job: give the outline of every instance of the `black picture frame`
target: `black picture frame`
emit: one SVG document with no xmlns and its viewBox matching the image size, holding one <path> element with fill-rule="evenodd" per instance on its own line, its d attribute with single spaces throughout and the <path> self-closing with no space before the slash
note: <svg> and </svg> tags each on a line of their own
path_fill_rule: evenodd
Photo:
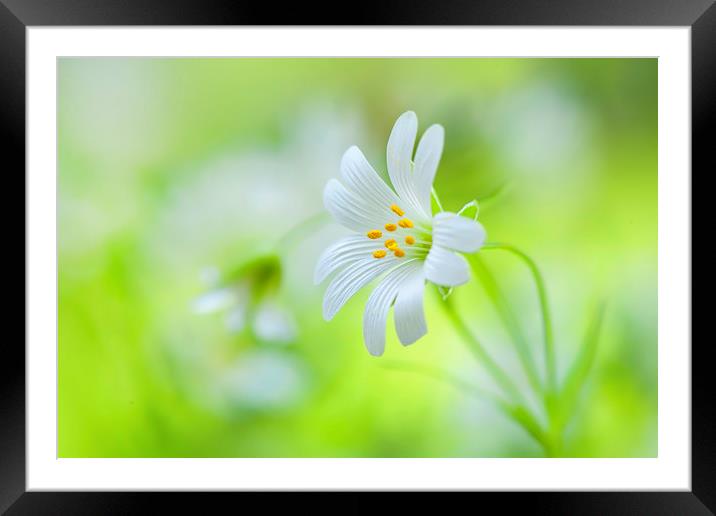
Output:
<svg viewBox="0 0 716 516">
<path fill-rule="evenodd" d="M 25 113 L 26 29 L 31 26 L 136 25 L 362 25 L 543 25 L 690 26 L 692 31 L 692 169 L 707 177 L 716 170 L 709 129 L 715 123 L 716 103 L 716 7 L 713 0 L 615 0 L 604 2 L 581 0 L 512 0 L 429 2 L 422 0 L 374 3 L 361 2 L 354 10 L 336 2 L 335 7 L 299 3 L 279 7 L 271 3 L 225 1 L 139 0 L 0 0 L 0 123 L 6 178 L 20 177 L 25 168 Z M 500 504 L 500 511 L 528 508 L 531 514 L 642 514 L 695 515 L 716 513 L 716 425 L 714 416 L 711 339 L 692 340 L 692 492 L 488 493 L 461 493 L 452 495 L 476 497 L 475 511 L 486 501 Z M 165 511 L 173 504 L 184 512 L 205 512 L 214 497 L 242 497 L 242 501 L 267 502 L 268 493 L 227 493 L 208 495 L 141 493 L 73 493 L 25 492 L 25 352 L 19 339 L 5 339 L 0 366 L 0 511 L 9 514 L 126 514 L 142 512 L 152 503 L 161 503 Z M 332 507 L 340 512 L 362 512 L 373 509 L 372 493 L 347 493 Z M 400 505 L 402 513 L 424 503 L 424 494 L 401 496 Z M 317 508 L 307 493 L 289 495 L 292 504 L 303 501 Z M 5 203 L 6 221 L 12 221 L 9 203 Z M 9 255 L 17 247 L 5 245 Z"/>
</svg>

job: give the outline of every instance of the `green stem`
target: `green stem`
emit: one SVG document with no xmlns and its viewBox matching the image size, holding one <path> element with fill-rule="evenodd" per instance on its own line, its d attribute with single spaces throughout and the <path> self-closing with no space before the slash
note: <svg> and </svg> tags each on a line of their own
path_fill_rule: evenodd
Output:
<svg viewBox="0 0 716 516">
<path fill-rule="evenodd" d="M 468 348 L 478 361 L 486 370 L 502 390 L 516 402 L 524 405 L 524 400 L 521 394 L 509 377 L 500 367 L 496 361 L 489 355 L 480 342 L 474 335 L 457 312 L 452 301 L 453 296 L 441 303 L 444 307 L 450 319 L 454 324 L 459 333 L 465 342 L 469 344 Z"/>
<path fill-rule="evenodd" d="M 507 299 L 501 290 L 494 275 L 477 254 L 467 257 L 472 269 L 479 278 L 481 284 L 495 308 L 512 339 L 514 343 L 522 366 L 533 390 L 537 393 L 541 393 L 543 389 L 542 383 L 526 338 L 520 328 L 517 318 L 511 308 Z"/>
<path fill-rule="evenodd" d="M 529 409 L 525 399 L 509 377 L 500 367 L 494 359 L 490 356 L 459 315 L 452 302 L 452 298 L 448 298 L 442 304 L 458 332 L 469 345 L 468 348 L 500 388 L 512 399 L 512 403 L 507 403 L 505 407 L 509 416 L 519 423 L 534 438 L 541 444 L 547 456 L 553 456 L 554 452 L 549 432 L 543 430 L 538 420 Z"/>
<path fill-rule="evenodd" d="M 545 355 L 545 364 L 547 380 L 547 398 L 550 399 L 557 393 L 557 380 L 554 347 L 554 339 L 546 290 L 542 274 L 534 261 L 525 253 L 513 246 L 506 244 L 494 243 L 485 244 L 482 248 L 486 250 L 495 249 L 507 251 L 518 257 L 527 265 L 531 272 L 537 289 L 543 322 Z"/>
</svg>

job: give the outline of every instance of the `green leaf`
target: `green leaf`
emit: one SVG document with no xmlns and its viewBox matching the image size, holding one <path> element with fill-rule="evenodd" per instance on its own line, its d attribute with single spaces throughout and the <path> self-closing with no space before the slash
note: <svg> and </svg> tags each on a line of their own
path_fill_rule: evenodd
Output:
<svg viewBox="0 0 716 516">
<path fill-rule="evenodd" d="M 569 415 L 572 411 L 581 390 L 589 375 L 594 363 L 605 312 L 605 302 L 600 302 L 595 311 L 588 327 L 580 350 L 566 376 L 562 394 L 562 410 L 565 415 Z"/>
</svg>

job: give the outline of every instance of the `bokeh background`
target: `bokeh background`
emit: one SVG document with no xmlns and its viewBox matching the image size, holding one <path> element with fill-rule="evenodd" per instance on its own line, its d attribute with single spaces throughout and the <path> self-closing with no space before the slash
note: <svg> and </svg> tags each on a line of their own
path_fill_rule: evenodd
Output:
<svg viewBox="0 0 716 516">
<path fill-rule="evenodd" d="M 385 173 L 385 144 L 395 118 L 407 109 L 417 112 L 421 132 L 433 122 L 446 127 L 445 149 L 435 185 L 446 208 L 454 211 L 470 200 L 485 198 L 479 214 L 491 241 L 510 242 L 533 256 L 545 275 L 554 320 L 559 371 L 563 376 L 581 345 L 599 299 L 608 304 L 595 361 L 566 434 L 564 455 L 588 457 L 640 457 L 657 455 L 657 60 L 645 59 L 78 59 L 58 61 L 59 454 L 63 457 L 538 457 L 542 450 L 520 427 L 475 395 L 444 380 L 443 371 L 485 389 L 494 389 L 442 312 L 437 294 L 425 297 L 429 334 L 411 347 L 400 346 L 389 323 L 386 354 L 371 358 L 362 345 L 362 310 L 369 291 L 360 292 L 329 324 L 320 317 L 323 286 L 313 286 L 313 268 L 320 251 L 343 231 L 321 218 L 323 185 L 337 174 L 342 152 L 357 143 L 377 170 Z M 519 385 L 526 386 L 513 345 L 478 279 L 452 294 L 474 331 Z M 541 323 L 534 286 L 524 266 L 509 255 L 490 250 L 482 258 L 496 276 L 538 358 L 541 352 Z"/>
</svg>

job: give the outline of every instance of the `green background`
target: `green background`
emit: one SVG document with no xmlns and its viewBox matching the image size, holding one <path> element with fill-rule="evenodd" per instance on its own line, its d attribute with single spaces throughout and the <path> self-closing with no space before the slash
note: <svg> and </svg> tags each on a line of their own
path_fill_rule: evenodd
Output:
<svg viewBox="0 0 716 516">
<path fill-rule="evenodd" d="M 362 344 L 362 310 L 369 288 L 355 296 L 329 324 L 320 317 L 324 285 L 313 286 L 313 267 L 320 252 L 342 232 L 330 223 L 294 229 L 302 220 L 322 212 L 322 188 L 328 179 L 337 176 L 341 155 L 352 144 L 358 145 L 376 169 L 385 173 L 385 145 L 394 120 L 407 109 L 418 113 L 420 134 L 433 122 L 446 127 L 445 148 L 435 185 L 447 210 L 455 211 L 470 200 L 501 193 L 482 202 L 480 216 L 490 241 L 514 243 L 537 260 L 545 276 L 555 329 L 558 368 L 562 377 L 577 353 L 598 302 L 606 299 L 607 308 L 596 358 L 566 433 L 563 454 L 571 456 L 638 457 L 657 455 L 657 60 L 649 59 L 93 59 L 59 59 L 58 124 L 59 381 L 58 408 L 59 455 L 63 457 L 383 457 L 540 456 L 541 448 L 520 428 L 487 403 L 440 377 L 442 370 L 490 391 L 495 389 L 441 310 L 439 296 L 425 290 L 429 334 L 411 347 L 400 346 L 389 319 L 386 355 L 371 358 Z M 227 274 L 265 252 L 277 252 L 283 269 L 274 301 L 292 316 L 295 339 L 278 343 L 226 327 L 226 312 L 196 314 L 195 301 L 208 291 L 207 270 Z M 453 298 L 472 328 L 515 382 L 527 389 L 511 340 L 477 278 L 454 292 Z M 482 256 L 497 278 L 538 358 L 542 355 L 541 324 L 534 285 L 523 265 L 509 255 L 490 250 Z"/>
</svg>

